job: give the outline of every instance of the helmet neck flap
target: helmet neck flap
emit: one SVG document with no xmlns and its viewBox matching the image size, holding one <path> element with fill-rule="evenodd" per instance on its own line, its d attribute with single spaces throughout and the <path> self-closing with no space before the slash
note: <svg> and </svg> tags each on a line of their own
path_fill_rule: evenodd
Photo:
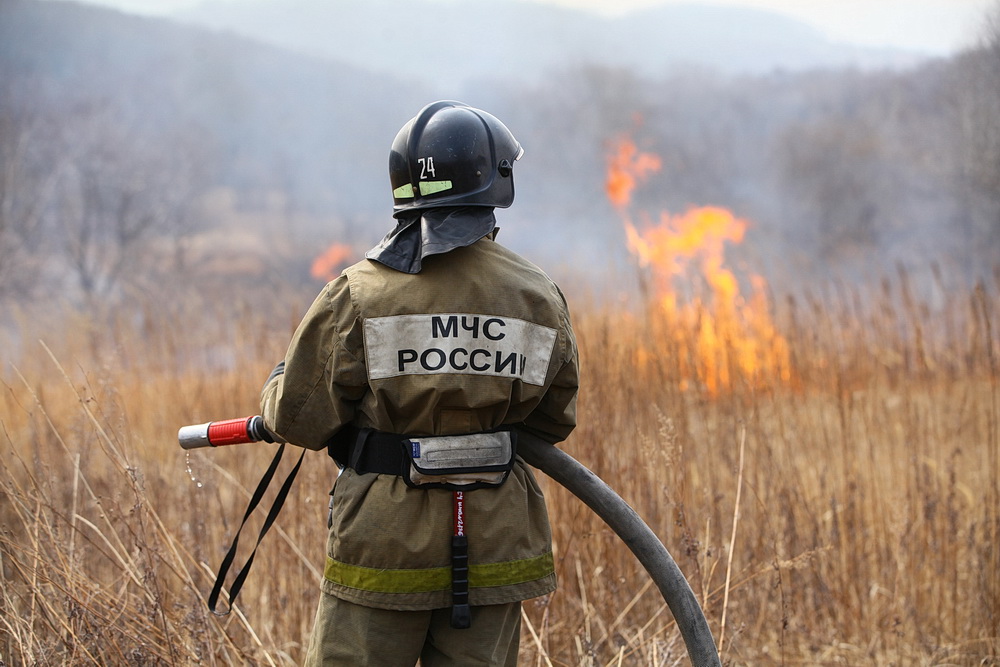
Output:
<svg viewBox="0 0 1000 667">
<path fill-rule="evenodd" d="M 410 212 L 399 217 L 396 227 L 383 238 L 380 243 L 366 253 L 366 257 L 401 272 L 415 274 L 420 272 L 424 258 L 470 245 L 490 234 L 496 227 L 494 209 L 480 206 L 434 208 Z"/>
</svg>

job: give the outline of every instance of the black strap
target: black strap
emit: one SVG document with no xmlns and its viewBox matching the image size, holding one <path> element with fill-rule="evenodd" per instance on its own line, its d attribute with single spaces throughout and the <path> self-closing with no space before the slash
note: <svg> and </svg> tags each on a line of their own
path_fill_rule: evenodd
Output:
<svg viewBox="0 0 1000 667">
<path fill-rule="evenodd" d="M 402 475 L 406 468 L 407 460 L 403 450 L 403 443 L 407 441 L 407 436 L 403 435 L 379 431 L 367 428 L 360 430 L 351 448 L 347 465 L 359 473 L 372 473 Z"/>
<path fill-rule="evenodd" d="M 453 500 L 454 517 L 453 524 L 454 528 L 451 547 L 452 565 L 451 579 L 452 589 L 452 606 L 450 624 L 454 629 L 468 629 L 471 625 L 471 610 L 469 602 L 469 570 L 468 541 L 465 532 L 465 494 L 461 491 L 453 491 Z"/>
<path fill-rule="evenodd" d="M 220 566 L 215 583 L 208 599 L 208 608 L 214 615 L 225 616 L 231 612 L 238 594 L 250 570 L 258 546 L 276 518 L 285 500 L 302 462 L 305 452 L 304 448 L 297 462 L 284 481 L 275 498 L 260 531 L 254 548 L 242 569 L 239 570 L 229 591 L 229 608 L 223 612 L 216 611 L 219 596 L 226 576 L 234 560 L 242 528 L 261 500 L 272 479 L 284 452 L 285 444 L 282 443 L 257 486 L 227 554 Z"/>
<path fill-rule="evenodd" d="M 469 602 L 469 572 L 468 543 L 466 535 L 452 536 L 452 607 L 450 625 L 456 629 L 468 629 L 471 625 L 471 610 Z"/>
</svg>

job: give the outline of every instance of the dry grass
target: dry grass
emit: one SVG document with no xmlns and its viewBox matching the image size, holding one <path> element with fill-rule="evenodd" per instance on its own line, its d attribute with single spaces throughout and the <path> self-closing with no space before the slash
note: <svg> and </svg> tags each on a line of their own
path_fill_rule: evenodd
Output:
<svg viewBox="0 0 1000 667">
<path fill-rule="evenodd" d="M 724 341 L 715 366 L 729 368 L 728 386 L 710 393 L 703 378 L 690 377 L 691 335 L 654 306 L 628 312 L 578 304 L 575 313 L 584 372 L 579 428 L 564 447 L 618 490 L 663 539 L 702 601 L 725 662 L 736 665 L 1000 665 L 1000 307 L 996 284 L 951 297 L 935 311 L 909 297 L 905 276 L 871 294 L 845 288 L 775 307 L 775 323 L 787 342 L 793 374 L 785 378 L 748 372 L 727 360 Z M 299 660 L 315 604 L 332 465 L 318 453 L 303 470 L 276 528 L 261 547 L 236 613 L 214 618 L 203 602 L 254 485 L 275 450 L 268 445 L 186 454 L 175 445 L 179 425 L 252 413 L 260 384 L 282 353 L 297 315 L 263 318 L 246 308 L 206 319 L 199 303 L 164 312 L 163 304 L 130 318 L 21 315 L 21 341 L 7 344 L 0 409 L 0 567 L 0 665 L 293 665 Z M 630 553 L 581 503 L 547 482 L 561 585 L 557 594 L 525 604 L 523 665 L 685 665 L 687 657 L 668 610 Z M 260 520 L 243 531 L 247 554 Z"/>
</svg>

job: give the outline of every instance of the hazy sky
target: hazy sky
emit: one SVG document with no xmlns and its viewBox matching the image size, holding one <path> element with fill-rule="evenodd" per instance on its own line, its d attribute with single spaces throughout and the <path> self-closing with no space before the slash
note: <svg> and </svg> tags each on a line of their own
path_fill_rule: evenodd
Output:
<svg viewBox="0 0 1000 667">
<path fill-rule="evenodd" d="M 833 40 L 875 46 L 894 46 L 946 53 L 968 45 L 980 34 L 983 18 L 991 9 L 1000 7 L 1000 0 L 716 0 L 687 0 L 703 4 L 722 4 L 754 7 L 788 15 L 804 21 L 823 31 Z M 645 7 L 686 0 L 544 0 L 551 3 L 606 12 L 612 7 L 628 8 Z"/>
<path fill-rule="evenodd" d="M 520 0 L 547 3 L 612 14 L 672 2 L 688 2 L 750 6 L 782 13 L 802 20 L 823 31 L 833 40 L 872 46 L 890 46 L 914 49 L 937 54 L 945 54 L 973 43 L 982 30 L 983 18 L 991 8 L 998 12 L 1000 0 L 720 0 L 713 2 L 706 0 Z M 84 0 L 93 3 L 117 7 L 127 11 L 146 14 L 166 15 L 175 10 L 196 4 L 200 0 Z M 453 2 L 472 2 L 476 0 L 449 0 Z M 238 3 L 252 0 L 223 0 Z M 400 0 L 401 7 L 407 0 Z"/>
</svg>

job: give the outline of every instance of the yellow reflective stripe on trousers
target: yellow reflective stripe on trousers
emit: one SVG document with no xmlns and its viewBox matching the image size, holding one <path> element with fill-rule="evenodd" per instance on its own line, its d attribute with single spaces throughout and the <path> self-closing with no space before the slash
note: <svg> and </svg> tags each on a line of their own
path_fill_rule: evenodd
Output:
<svg viewBox="0 0 1000 667">
<path fill-rule="evenodd" d="M 398 593 L 410 593 L 429 592 L 449 589 L 451 582 L 451 567 L 421 569 L 377 569 L 347 564 L 328 557 L 323 577 L 332 582 L 351 588 L 375 592 Z M 487 564 L 470 564 L 469 588 L 484 588 L 519 584 L 543 578 L 554 571 L 554 560 L 551 552 L 533 558 Z"/>
</svg>

